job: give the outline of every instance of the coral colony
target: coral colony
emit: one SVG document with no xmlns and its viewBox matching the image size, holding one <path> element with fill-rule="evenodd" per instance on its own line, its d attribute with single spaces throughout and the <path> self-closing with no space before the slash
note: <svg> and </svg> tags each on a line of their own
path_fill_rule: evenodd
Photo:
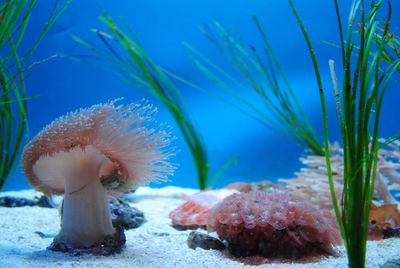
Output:
<svg viewBox="0 0 400 268">
<path fill-rule="evenodd" d="M 290 193 L 306 199 L 310 202 L 319 207 L 325 209 L 332 209 L 332 200 L 330 199 L 325 157 L 316 155 L 308 155 L 299 159 L 304 166 L 301 170 L 295 173 L 296 177 L 289 179 L 279 179 L 280 182 L 284 182 L 286 190 Z M 400 157 L 400 141 L 394 141 L 393 143 L 379 150 L 378 155 L 379 159 L 378 166 L 378 171 L 374 197 L 385 203 L 396 203 L 396 197 L 399 197 L 400 183 L 400 165 L 399 161 Z M 344 175 L 343 149 L 336 143 L 331 146 L 331 165 L 335 186 L 336 195 L 339 201 L 343 191 Z M 380 138 L 382 144 L 386 141 Z"/>
<path fill-rule="evenodd" d="M 172 150 L 167 148 L 170 141 L 168 132 L 162 129 L 158 130 L 148 127 L 152 121 L 152 117 L 156 110 L 150 105 L 144 102 L 117 106 L 114 101 L 108 103 L 95 105 L 86 109 L 82 109 L 59 118 L 43 129 L 25 148 L 22 160 L 22 167 L 32 186 L 45 194 L 64 194 L 61 230 L 51 247 L 52 250 L 69 251 L 75 248 L 87 248 L 99 246 L 106 246 L 103 241 L 119 240 L 119 251 L 125 240 L 120 230 L 112 225 L 107 195 L 126 192 L 152 180 L 164 180 L 173 172 L 174 168 L 168 161 L 169 157 L 173 154 Z"/>
<path fill-rule="evenodd" d="M 239 192 L 232 189 L 220 189 L 218 190 L 202 191 L 196 194 L 190 196 L 186 196 L 183 198 L 187 201 L 172 211 L 170 212 L 169 216 L 172 220 L 173 226 L 178 229 L 195 229 L 199 227 L 206 227 L 207 223 L 208 215 L 210 209 L 220 202 L 226 197 Z"/>
<path fill-rule="evenodd" d="M 234 194 L 226 198 L 212 209 L 209 214 L 207 227 L 209 231 L 216 231 L 220 239 L 228 241 L 228 249 L 231 254 L 237 257 L 260 256 L 284 259 L 299 259 L 303 257 L 323 255 L 335 255 L 334 246 L 340 244 L 341 240 L 334 216 L 328 211 L 322 211 L 298 198 L 286 193 L 257 191 L 255 192 Z"/>
</svg>

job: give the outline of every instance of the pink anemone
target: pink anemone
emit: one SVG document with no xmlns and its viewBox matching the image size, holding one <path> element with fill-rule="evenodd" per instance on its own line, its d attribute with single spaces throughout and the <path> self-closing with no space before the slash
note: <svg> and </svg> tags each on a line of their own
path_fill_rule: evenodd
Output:
<svg viewBox="0 0 400 268">
<path fill-rule="evenodd" d="M 158 129 L 150 127 L 156 109 L 145 102 L 141 102 L 117 106 L 114 101 L 97 105 L 70 113 L 57 119 L 37 134 L 24 149 L 22 160 L 22 169 L 33 187 L 47 194 L 64 194 L 64 200 L 61 230 L 58 239 L 75 247 L 86 247 L 97 245 L 102 242 L 105 236 L 114 234 L 115 230 L 112 224 L 107 198 L 107 192 L 127 192 L 138 186 L 154 180 L 164 180 L 172 173 L 175 167 L 168 162 L 169 157 L 173 155 L 173 149 L 166 149 L 170 142 L 170 134 L 162 128 Z"/>
</svg>

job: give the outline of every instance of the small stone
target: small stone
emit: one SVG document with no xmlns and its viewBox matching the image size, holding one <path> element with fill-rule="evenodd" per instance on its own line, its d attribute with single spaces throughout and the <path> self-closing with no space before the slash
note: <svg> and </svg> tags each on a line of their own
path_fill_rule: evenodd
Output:
<svg viewBox="0 0 400 268">
<path fill-rule="evenodd" d="M 194 230 L 198 229 L 202 229 L 206 230 L 207 228 L 206 226 L 202 225 L 185 225 L 175 224 L 170 225 L 175 229 L 179 231 Z"/>
<path fill-rule="evenodd" d="M 155 236 L 162 237 L 171 235 L 169 233 L 165 232 L 159 232 L 161 233 L 157 232 L 156 232 L 151 233 Z"/>
<path fill-rule="evenodd" d="M 389 227 L 385 229 L 384 229 L 382 233 L 383 237 L 383 239 L 391 238 L 394 237 L 398 237 L 399 239 L 400 235 L 400 227 L 395 227 L 393 228 Z"/>
<path fill-rule="evenodd" d="M 35 231 L 34 233 L 38 235 L 39 237 L 44 238 L 50 238 L 55 237 L 55 234 L 47 234 L 40 231 Z"/>
<path fill-rule="evenodd" d="M 36 203 L 37 206 L 47 208 L 55 208 L 57 207 L 48 196 L 44 195 L 43 195 L 39 198 L 37 198 Z"/>
<path fill-rule="evenodd" d="M 198 247 L 208 250 L 211 249 L 220 250 L 220 251 L 225 249 L 226 247 L 220 240 L 209 235 L 200 232 L 194 231 L 192 231 L 189 235 L 187 242 L 188 246 L 192 249 L 196 249 Z"/>
<path fill-rule="evenodd" d="M 127 230 L 137 228 L 145 222 L 144 213 L 136 208 L 130 206 L 127 202 L 120 199 L 111 199 L 109 202 L 113 225 L 117 226 L 121 226 Z"/>
</svg>

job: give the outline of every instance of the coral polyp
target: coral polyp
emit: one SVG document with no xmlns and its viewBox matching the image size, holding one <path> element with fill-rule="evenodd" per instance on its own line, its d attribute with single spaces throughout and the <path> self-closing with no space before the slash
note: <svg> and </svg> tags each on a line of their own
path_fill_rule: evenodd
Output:
<svg viewBox="0 0 400 268">
<path fill-rule="evenodd" d="M 210 211 L 208 219 L 208 230 L 217 232 L 220 239 L 228 241 L 228 249 L 231 254 L 237 257 L 256 256 L 263 256 L 268 258 L 289 259 L 298 259 L 309 256 L 330 255 L 335 255 L 334 246 L 341 243 L 340 236 L 334 216 L 328 211 L 320 211 L 315 207 L 303 201 L 299 198 L 286 193 L 257 191 L 255 192 L 234 194 L 226 198 Z"/>
</svg>

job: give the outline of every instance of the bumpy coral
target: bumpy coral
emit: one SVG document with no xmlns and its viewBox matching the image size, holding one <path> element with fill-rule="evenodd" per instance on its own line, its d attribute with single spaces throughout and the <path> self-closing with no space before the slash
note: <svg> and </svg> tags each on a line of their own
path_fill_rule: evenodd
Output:
<svg viewBox="0 0 400 268">
<path fill-rule="evenodd" d="M 232 194 L 237 193 L 237 191 L 232 189 L 221 189 L 217 190 L 202 191 L 193 195 L 183 197 L 187 201 L 172 211 L 170 212 L 169 216 L 171 219 L 174 227 L 180 229 L 195 229 L 206 226 L 207 222 L 208 214 L 212 207 L 221 201 L 226 197 Z"/>
<path fill-rule="evenodd" d="M 299 198 L 286 193 L 258 191 L 256 192 L 234 194 L 226 198 L 211 210 L 208 219 L 208 230 L 217 232 L 220 239 L 228 241 L 228 249 L 232 255 L 237 257 L 254 256 L 258 255 L 270 258 L 289 259 L 298 259 L 309 256 L 328 255 L 335 255 L 334 245 L 338 245 L 341 241 L 336 222 L 332 214 L 326 210 L 320 211 L 315 207 L 306 203 Z"/>
<path fill-rule="evenodd" d="M 323 209 L 332 209 L 332 203 L 330 194 L 328 177 L 327 176 L 326 161 L 324 156 L 310 155 L 300 158 L 300 160 L 304 166 L 301 170 L 295 173 L 296 177 L 291 179 L 279 179 L 278 181 L 285 183 L 285 189 L 290 193 L 305 199 L 317 206 Z M 400 198 L 400 141 L 395 141 L 379 150 L 378 155 L 379 159 L 378 166 L 378 170 L 375 187 L 374 197 L 380 199 L 385 203 L 397 203 L 396 198 Z M 337 199 L 341 201 L 341 196 L 343 191 L 344 175 L 343 149 L 336 143 L 330 146 L 331 156 L 331 165 Z M 380 143 L 382 144 L 386 141 L 380 138 Z"/>
<path fill-rule="evenodd" d="M 307 155 L 300 158 L 300 160 L 304 166 L 299 171 L 295 172 L 295 178 L 287 179 L 278 179 L 279 182 L 285 183 L 285 189 L 291 194 L 298 196 L 323 209 L 333 209 L 329 185 L 329 181 L 327 176 L 326 161 L 324 156 L 312 155 Z M 331 156 L 331 166 L 337 199 L 340 200 L 343 189 L 344 168 L 343 157 L 343 151 L 337 143 L 330 146 Z"/>
</svg>

